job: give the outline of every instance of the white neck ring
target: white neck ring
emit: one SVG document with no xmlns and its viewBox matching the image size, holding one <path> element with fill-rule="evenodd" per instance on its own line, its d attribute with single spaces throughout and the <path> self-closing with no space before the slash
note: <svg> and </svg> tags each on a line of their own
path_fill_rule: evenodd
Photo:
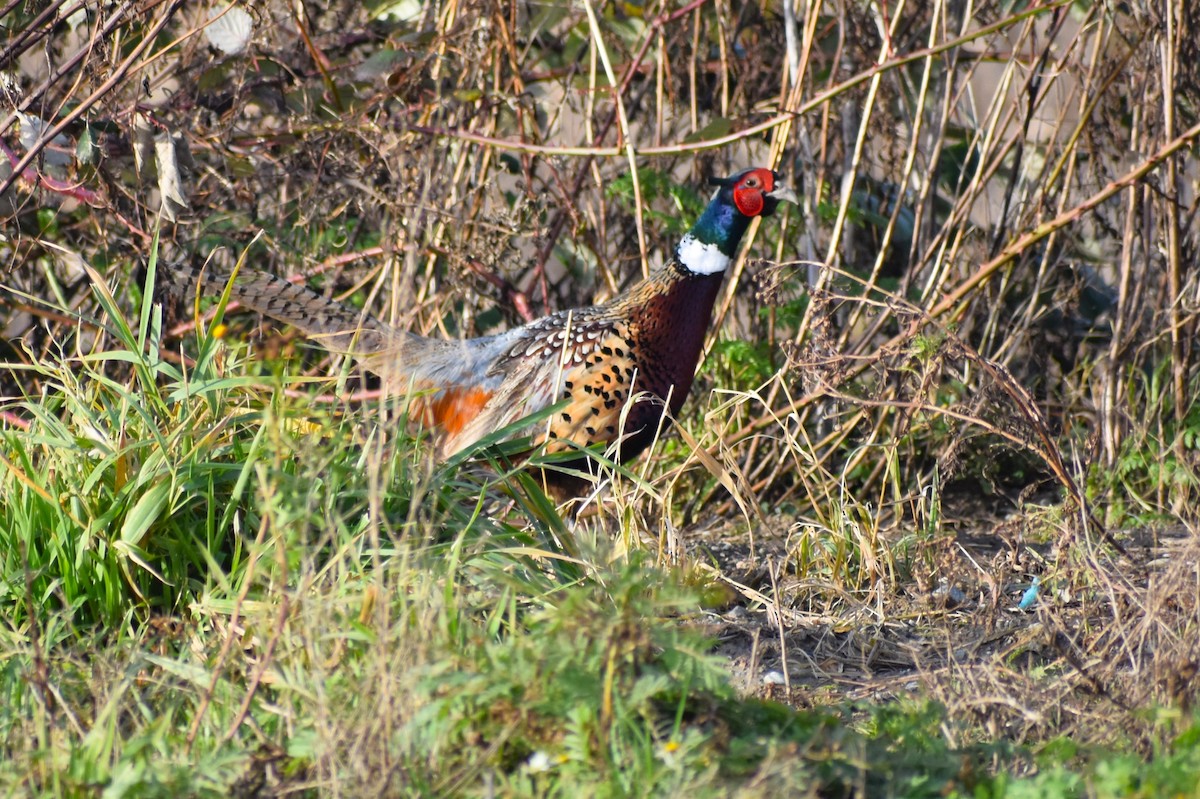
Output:
<svg viewBox="0 0 1200 799">
<path fill-rule="evenodd" d="M 717 245 L 701 242 L 690 233 L 683 236 L 676 250 L 677 257 L 680 263 L 686 270 L 697 274 L 708 275 L 724 272 L 730 265 L 731 260 L 728 256 L 721 252 Z"/>
</svg>

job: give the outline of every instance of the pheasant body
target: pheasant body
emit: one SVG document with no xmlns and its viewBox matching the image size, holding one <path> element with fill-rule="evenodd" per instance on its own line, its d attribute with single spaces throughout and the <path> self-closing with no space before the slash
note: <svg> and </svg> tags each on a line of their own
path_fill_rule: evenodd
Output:
<svg viewBox="0 0 1200 799">
<path fill-rule="evenodd" d="M 394 391 L 424 390 L 413 405 L 440 430 L 439 454 L 451 454 L 495 431 L 562 400 L 566 404 L 544 423 L 528 431 L 538 443 L 546 439 L 550 451 L 576 446 L 613 446 L 612 457 L 623 462 L 639 454 L 657 435 L 665 410 L 677 415 L 688 393 L 724 274 L 752 217 L 772 213 L 778 200 L 796 200 L 769 169 L 749 169 L 723 182 L 702 216 L 681 241 L 672 260 L 618 297 L 599 305 L 559 312 L 497 335 L 453 342 L 406 333 L 300 287 L 258 272 L 231 285 L 232 298 L 267 315 L 296 326 L 330 350 L 350 353 Z M 224 290 L 227 279 L 195 269 L 175 278 L 197 278 L 216 291 Z"/>
</svg>

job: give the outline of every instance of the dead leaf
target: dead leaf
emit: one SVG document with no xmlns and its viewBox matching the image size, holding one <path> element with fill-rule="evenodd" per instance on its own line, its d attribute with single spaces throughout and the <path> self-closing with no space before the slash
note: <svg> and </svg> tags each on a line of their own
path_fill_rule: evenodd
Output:
<svg viewBox="0 0 1200 799">
<path fill-rule="evenodd" d="M 177 221 L 178 213 L 188 209 L 188 202 L 183 191 L 176 147 L 178 143 L 168 133 L 164 132 L 154 138 L 155 161 L 158 173 L 158 182 L 161 198 L 160 211 L 165 218 L 172 222 Z"/>
</svg>

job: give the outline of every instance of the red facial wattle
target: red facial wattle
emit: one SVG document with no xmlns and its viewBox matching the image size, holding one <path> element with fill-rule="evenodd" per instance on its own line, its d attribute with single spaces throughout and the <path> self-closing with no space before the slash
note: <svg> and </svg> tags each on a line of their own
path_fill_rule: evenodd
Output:
<svg viewBox="0 0 1200 799">
<path fill-rule="evenodd" d="M 735 203 L 739 211 L 745 216 L 754 217 L 761 213 L 765 204 L 761 188 L 737 187 L 733 194 Z"/>
<path fill-rule="evenodd" d="M 735 205 L 742 214 L 748 217 L 757 216 L 763 212 L 765 205 L 764 195 L 773 190 L 774 176 L 769 170 L 757 169 L 744 176 L 734 188 L 733 197 Z"/>
</svg>

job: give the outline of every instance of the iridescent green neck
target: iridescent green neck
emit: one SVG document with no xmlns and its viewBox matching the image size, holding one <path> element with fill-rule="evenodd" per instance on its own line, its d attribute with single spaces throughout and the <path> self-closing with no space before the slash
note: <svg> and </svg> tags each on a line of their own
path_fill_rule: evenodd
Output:
<svg viewBox="0 0 1200 799">
<path fill-rule="evenodd" d="M 685 271 L 698 274 L 714 274 L 725 271 L 735 256 L 742 237 L 750 223 L 750 218 L 742 214 L 724 197 L 725 191 L 720 191 L 712 200 L 688 233 L 684 235 L 676 249 L 677 260 Z"/>
</svg>

